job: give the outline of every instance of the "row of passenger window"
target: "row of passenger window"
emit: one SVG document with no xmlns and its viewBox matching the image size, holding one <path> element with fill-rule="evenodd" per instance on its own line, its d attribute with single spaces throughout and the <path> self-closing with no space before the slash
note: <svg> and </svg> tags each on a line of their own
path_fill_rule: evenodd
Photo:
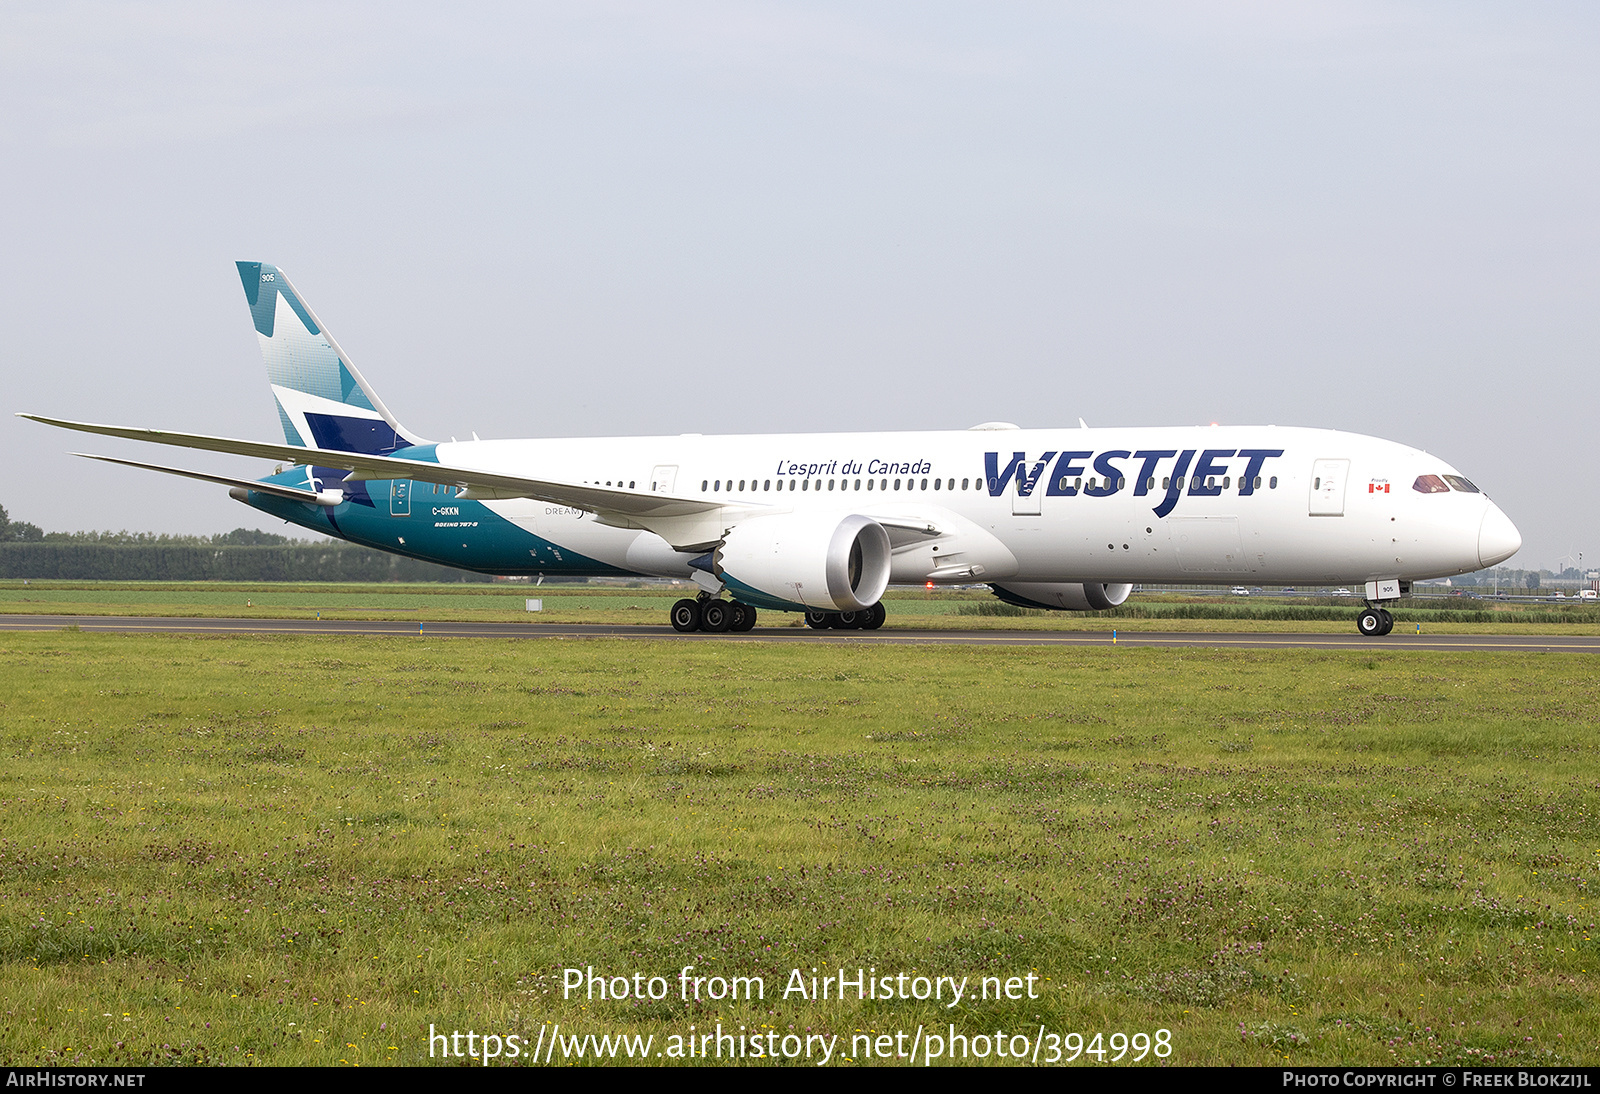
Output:
<svg viewBox="0 0 1600 1094">
<path fill-rule="evenodd" d="M 903 482 L 905 490 L 956 491 L 956 479 L 885 479 L 826 479 L 826 490 L 860 490 L 901 491 Z M 772 480 L 741 480 L 724 480 L 702 480 L 702 492 L 739 491 L 755 491 L 769 492 L 773 489 Z M 777 483 L 777 491 L 811 490 L 811 480 L 804 478 L 790 478 Z M 983 489 L 983 480 L 962 479 L 960 490 Z M 814 490 L 822 492 L 824 480 L 818 479 Z"/>
<path fill-rule="evenodd" d="M 1099 480 L 1091 476 L 1087 481 L 1087 491 L 1091 493 L 1114 493 L 1126 487 L 1126 477 L 1118 477 L 1114 488 L 1110 486 L 1111 479 Z M 1173 479 L 1169 476 L 1160 478 L 1160 487 L 1163 491 L 1171 489 L 1183 490 L 1186 486 L 1193 488 L 1198 486 L 1198 477 L 1178 477 L 1174 485 Z M 1207 490 L 1231 489 L 1233 485 L 1232 476 L 1222 476 L 1219 487 L 1217 476 L 1207 476 L 1204 485 Z M 1082 477 L 1069 480 L 1064 477 L 1058 481 L 1060 490 L 1085 489 Z M 1146 480 L 1146 493 L 1156 489 L 1156 477 L 1151 477 Z M 1267 481 L 1267 488 L 1276 490 L 1278 486 L 1278 476 L 1272 476 Z M 1253 480 L 1253 489 L 1260 490 L 1263 486 L 1263 477 L 1255 476 Z M 1242 490 L 1246 481 L 1242 476 L 1238 484 Z"/>
<path fill-rule="evenodd" d="M 956 479 L 885 479 L 816 480 L 816 491 L 829 490 L 862 490 L 873 491 L 902 490 L 922 490 L 938 490 L 956 491 Z M 772 491 L 772 480 L 733 480 L 702 480 L 702 492 L 743 491 L 749 490 Z M 1109 478 L 1101 480 L 1091 476 L 1086 482 L 1089 493 L 1114 493 L 1126 488 L 1126 477 L 1118 477 L 1114 489 Z M 811 480 L 790 478 L 778 481 L 777 490 L 783 492 L 785 480 L 789 491 L 810 489 Z M 1223 476 L 1219 488 L 1217 476 L 1208 476 L 1204 484 L 1207 489 L 1231 489 L 1233 484 L 1232 476 Z M 1064 491 L 1085 489 L 1083 477 L 1069 479 L 1064 477 L 1059 480 L 1059 488 Z M 960 491 L 983 490 L 986 486 L 984 479 L 964 479 L 960 481 Z M 1175 489 L 1198 486 L 1196 478 L 1177 477 Z M 1162 477 L 1161 490 L 1172 489 L 1172 477 Z M 1272 476 L 1267 481 L 1268 489 L 1278 489 L 1278 477 Z M 1263 478 L 1255 475 L 1252 488 L 1259 490 L 1263 485 Z M 1155 490 L 1156 479 L 1152 477 L 1146 481 L 1146 491 Z M 992 481 L 986 485 L 993 491 L 999 485 Z M 1239 482 L 1241 490 L 1246 483 L 1242 477 Z"/>
</svg>

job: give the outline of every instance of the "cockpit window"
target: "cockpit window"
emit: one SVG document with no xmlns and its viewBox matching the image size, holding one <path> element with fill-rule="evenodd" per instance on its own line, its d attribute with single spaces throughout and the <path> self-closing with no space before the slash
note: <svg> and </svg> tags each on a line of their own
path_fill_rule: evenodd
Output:
<svg viewBox="0 0 1600 1094">
<path fill-rule="evenodd" d="M 1434 475 L 1421 475 L 1413 482 L 1413 490 L 1420 493 L 1429 494 L 1449 492 L 1450 488 L 1440 476 Z"/>
<path fill-rule="evenodd" d="M 1470 493 L 1480 493 L 1479 489 L 1470 481 L 1458 475 L 1447 475 L 1443 477 L 1449 485 L 1458 491 Z"/>
</svg>

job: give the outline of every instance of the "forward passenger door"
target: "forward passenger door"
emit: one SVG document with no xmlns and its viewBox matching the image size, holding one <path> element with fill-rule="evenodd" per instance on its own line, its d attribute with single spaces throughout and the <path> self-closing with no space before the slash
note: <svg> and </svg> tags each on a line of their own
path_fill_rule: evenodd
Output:
<svg viewBox="0 0 1600 1094">
<path fill-rule="evenodd" d="M 1309 503 L 1309 516 L 1342 516 L 1344 512 L 1345 490 L 1350 461 L 1346 459 L 1320 459 L 1313 462 Z"/>
</svg>

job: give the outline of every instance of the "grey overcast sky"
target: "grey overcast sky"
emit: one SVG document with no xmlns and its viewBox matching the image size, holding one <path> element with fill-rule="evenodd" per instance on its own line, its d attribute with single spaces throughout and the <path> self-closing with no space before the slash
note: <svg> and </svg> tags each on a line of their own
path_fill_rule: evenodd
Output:
<svg viewBox="0 0 1600 1094">
<path fill-rule="evenodd" d="M 1600 345 L 1600 6 L 1577 2 L 720 3 L 13 3 L 0 23 L 0 317 L 6 410 L 269 439 L 280 435 L 233 261 L 281 265 L 401 420 L 427 437 L 956 428 L 995 418 L 1030 426 L 1282 423 L 1342 428 L 1436 451 L 1486 488 L 1524 532 L 1518 566 L 1547 566 L 1578 550 L 1600 563 L 1595 378 Z M 241 525 L 286 530 L 208 486 L 68 457 L 83 449 L 240 474 L 265 472 L 256 462 L 70 435 L 7 416 L 0 425 L 1 505 L 44 528 L 212 533 Z"/>
</svg>

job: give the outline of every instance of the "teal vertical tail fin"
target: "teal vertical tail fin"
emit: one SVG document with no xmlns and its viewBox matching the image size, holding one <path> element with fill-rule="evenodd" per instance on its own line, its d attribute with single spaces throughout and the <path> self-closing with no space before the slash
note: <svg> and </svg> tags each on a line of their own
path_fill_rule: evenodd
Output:
<svg viewBox="0 0 1600 1094">
<path fill-rule="evenodd" d="M 401 426 L 278 268 L 265 263 L 237 262 L 237 266 L 256 329 L 287 444 L 377 455 L 424 442 Z"/>
</svg>

